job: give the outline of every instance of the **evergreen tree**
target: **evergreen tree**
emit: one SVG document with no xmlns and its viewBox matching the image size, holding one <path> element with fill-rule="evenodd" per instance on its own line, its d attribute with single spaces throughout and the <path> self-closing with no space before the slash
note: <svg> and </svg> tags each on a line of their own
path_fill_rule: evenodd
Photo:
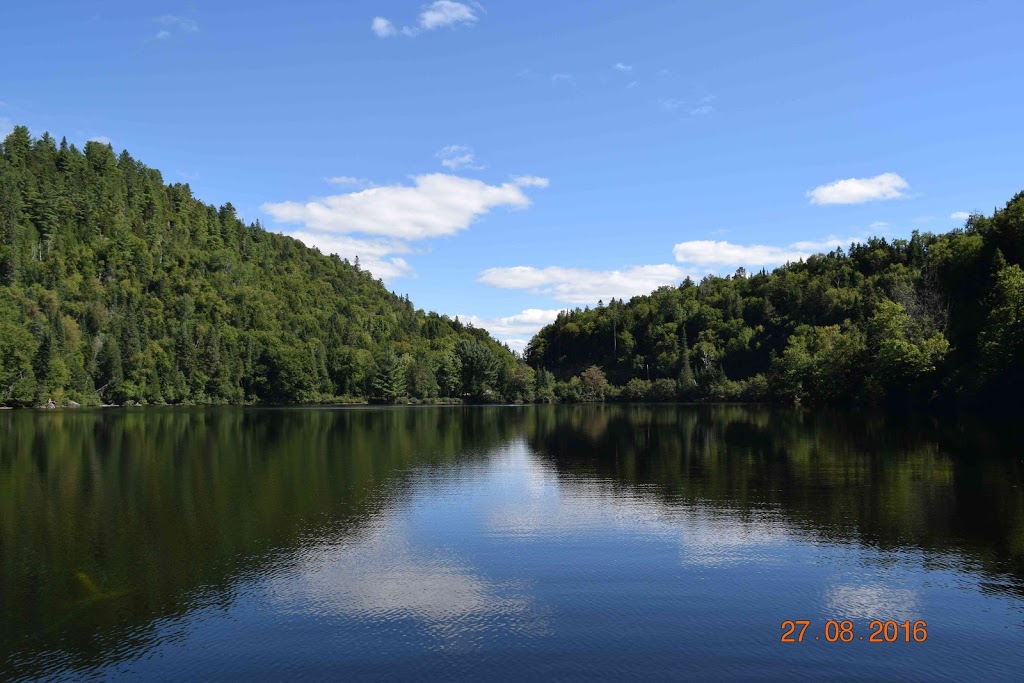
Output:
<svg viewBox="0 0 1024 683">
<path fill-rule="evenodd" d="M 373 381 L 373 397 L 384 403 L 393 404 L 406 394 L 405 377 L 405 369 L 400 359 L 392 350 L 388 349 L 383 353 L 378 365 L 377 371 Z"/>
</svg>

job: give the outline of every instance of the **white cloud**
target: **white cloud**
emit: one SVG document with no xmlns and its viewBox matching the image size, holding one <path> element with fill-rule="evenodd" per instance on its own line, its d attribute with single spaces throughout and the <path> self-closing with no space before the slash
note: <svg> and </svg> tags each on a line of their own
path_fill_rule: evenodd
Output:
<svg viewBox="0 0 1024 683">
<path fill-rule="evenodd" d="M 950 214 L 950 219 L 960 221 L 965 221 L 972 215 L 968 212 L 961 211 L 957 211 Z"/>
<path fill-rule="evenodd" d="M 863 237 L 849 237 L 843 238 L 831 235 L 828 237 L 818 241 L 813 240 L 799 241 L 789 245 L 790 249 L 814 253 L 823 253 L 828 252 L 840 247 L 844 249 L 853 243 L 858 243 L 863 242 Z"/>
<path fill-rule="evenodd" d="M 680 268 L 671 264 L 658 264 L 627 267 L 619 270 L 605 271 L 558 267 L 536 268 L 528 266 L 502 267 L 485 269 L 478 277 L 478 282 L 505 289 L 523 289 L 570 304 L 595 304 L 600 298 L 606 301 L 612 298 L 629 298 L 635 295 L 648 293 L 662 285 L 673 284 L 683 279 L 687 274 Z"/>
<path fill-rule="evenodd" d="M 769 245 L 741 245 L 725 241 L 695 240 L 676 244 L 672 250 L 677 261 L 702 267 L 716 268 L 726 266 L 775 266 L 791 261 L 796 261 L 807 257 L 809 253 L 794 246 L 789 248 Z"/>
<path fill-rule="evenodd" d="M 457 315 L 462 323 L 470 323 L 477 328 L 483 328 L 515 350 L 521 352 L 530 338 L 544 326 L 554 321 L 561 309 L 541 309 L 531 308 L 514 315 L 494 318 L 483 318 L 473 315 Z"/>
<path fill-rule="evenodd" d="M 688 269 L 702 273 L 709 271 L 717 272 L 728 271 L 738 268 L 775 267 L 786 263 L 799 261 L 817 253 L 828 252 L 838 247 L 846 247 L 853 242 L 860 242 L 861 238 L 853 237 L 843 238 L 832 235 L 822 240 L 798 241 L 787 246 L 765 245 L 742 245 L 725 241 L 697 240 L 682 242 L 675 245 L 673 249 L 674 256 L 678 262 L 685 264 Z"/>
<path fill-rule="evenodd" d="M 883 230 L 889 227 L 889 223 L 885 221 L 875 221 L 870 224 L 868 228 L 879 230 Z"/>
<path fill-rule="evenodd" d="M 522 176 L 516 176 L 513 178 L 513 182 L 520 187 L 528 187 L 545 188 L 549 187 L 550 182 L 548 178 L 536 176 L 531 176 L 526 175 Z"/>
<path fill-rule="evenodd" d="M 382 17 L 374 17 L 371 23 L 371 29 L 377 36 L 382 38 L 394 36 L 399 33 L 408 37 L 413 37 L 422 32 L 461 25 L 470 25 L 476 22 L 478 17 L 474 8 L 467 4 L 450 0 L 436 0 L 423 8 L 418 17 L 416 24 L 411 26 L 403 26 L 399 31 L 389 19 Z"/>
<path fill-rule="evenodd" d="M 415 276 L 415 271 L 403 258 L 390 255 L 398 253 L 408 253 L 412 250 L 407 243 L 397 240 L 361 239 L 343 235 L 335 235 L 319 232 L 298 231 L 289 234 L 308 246 L 317 248 L 322 252 L 328 254 L 336 254 L 351 261 L 358 257 L 362 268 L 370 271 L 374 276 L 389 281 L 396 278 Z"/>
<path fill-rule="evenodd" d="M 614 69 L 622 73 L 626 73 L 631 72 L 633 67 L 630 65 L 625 64 L 621 62 L 619 62 L 614 65 Z"/>
<path fill-rule="evenodd" d="M 176 34 L 187 33 L 194 33 L 199 31 L 199 25 L 193 18 L 171 15 L 163 15 L 155 19 L 156 23 L 160 24 L 163 28 L 156 33 L 154 37 L 159 40 L 167 40 Z"/>
<path fill-rule="evenodd" d="M 107 145 L 111 144 L 111 140 L 109 137 L 100 135 L 101 136 L 95 136 L 88 138 L 88 141 L 96 142 Z"/>
<path fill-rule="evenodd" d="M 395 35 L 396 30 L 392 22 L 385 18 L 377 16 L 371 21 L 371 29 L 377 36 L 383 38 Z"/>
<path fill-rule="evenodd" d="M 471 7 L 465 4 L 451 0 L 436 0 L 423 11 L 419 17 L 420 26 L 425 30 L 430 30 L 460 24 L 474 23 L 478 19 Z"/>
<path fill-rule="evenodd" d="M 710 273 L 727 274 L 742 266 L 748 269 L 777 266 L 805 259 L 814 254 L 826 252 L 861 241 L 858 237 L 838 237 L 833 235 L 821 240 L 798 241 L 787 246 L 734 244 L 726 241 L 700 240 L 682 242 L 674 245 L 673 252 L 678 264 L 661 264 L 633 266 L 617 270 L 603 271 L 553 266 L 542 268 L 523 266 L 489 268 L 481 272 L 476 281 L 499 288 L 525 290 L 570 304 L 594 304 L 599 300 L 608 301 L 611 297 L 627 299 L 637 294 L 647 294 L 661 286 L 676 284 L 688 276 L 697 280 Z M 487 327 L 500 323 L 491 322 Z"/>
<path fill-rule="evenodd" d="M 454 234 L 468 227 L 474 219 L 500 207 L 521 208 L 529 207 L 530 201 L 518 184 L 487 185 L 483 181 L 446 174 L 431 174 L 413 177 L 414 186 L 397 185 L 377 187 L 350 193 L 330 196 L 304 203 L 296 202 L 264 203 L 261 208 L 279 222 L 299 224 L 311 230 L 341 233 L 361 233 L 409 239 L 420 239 Z"/>
<path fill-rule="evenodd" d="M 471 146 L 456 144 L 446 146 L 439 151 L 435 155 L 441 162 L 443 167 L 453 170 L 464 168 L 479 170 L 484 167 L 476 164 L 474 151 Z"/>
<path fill-rule="evenodd" d="M 826 205 L 831 204 L 857 204 L 871 201 L 895 199 L 905 197 L 905 191 L 909 186 L 906 180 L 897 174 L 889 172 L 869 178 L 850 178 L 819 186 L 807 192 L 812 204 Z"/>
<path fill-rule="evenodd" d="M 306 202 L 264 203 L 261 207 L 275 222 L 295 224 L 299 227 L 288 233 L 307 244 L 352 260 L 358 255 L 363 267 L 385 280 L 415 276 L 411 265 L 396 254 L 406 254 L 412 251 L 408 241 L 455 234 L 468 227 L 474 220 L 496 208 L 526 208 L 531 202 L 522 189 L 547 187 L 548 179 L 534 176 L 521 176 L 500 185 L 490 185 L 476 180 L 442 173 L 413 177 L 414 186 L 396 185 L 369 188 L 320 198 Z M 337 185 L 351 185 L 370 181 L 346 176 L 326 179 Z M 361 234 L 372 238 L 353 237 L 353 234 Z"/>
<path fill-rule="evenodd" d="M 326 182 L 333 185 L 366 187 L 375 184 L 367 179 L 349 176 L 336 176 L 325 178 Z"/>
<path fill-rule="evenodd" d="M 572 74 L 566 73 L 556 73 L 551 76 L 551 81 L 555 83 L 565 83 L 571 85 L 575 85 L 575 80 Z"/>
</svg>

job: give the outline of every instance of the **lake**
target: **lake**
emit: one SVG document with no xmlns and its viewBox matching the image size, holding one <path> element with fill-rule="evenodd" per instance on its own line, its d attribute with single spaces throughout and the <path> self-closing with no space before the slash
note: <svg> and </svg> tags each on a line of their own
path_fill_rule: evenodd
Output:
<svg viewBox="0 0 1024 683">
<path fill-rule="evenodd" d="M 966 419 L 931 419 L 782 407 L 597 405 L 585 406 L 354 408 L 164 408 L 0 412 L 0 679 L 78 679 L 205 680 L 393 678 L 520 679 L 718 678 L 1011 679 L 1024 673 L 1024 466 L 1020 428 L 997 430 Z"/>
</svg>

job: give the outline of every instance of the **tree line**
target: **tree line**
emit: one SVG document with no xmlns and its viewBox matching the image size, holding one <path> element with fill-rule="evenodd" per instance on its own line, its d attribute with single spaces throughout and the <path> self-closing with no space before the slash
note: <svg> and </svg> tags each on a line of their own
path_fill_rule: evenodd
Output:
<svg viewBox="0 0 1024 683">
<path fill-rule="evenodd" d="M 416 309 L 408 298 L 391 292 L 358 262 L 326 255 L 293 239 L 241 221 L 230 203 L 217 207 L 197 201 L 187 184 L 166 184 L 159 172 L 104 144 L 89 141 L 82 150 L 45 134 L 34 140 L 26 127 L 17 127 L 0 145 L 0 405 L 17 406 L 116 403 L 191 404 L 356 401 L 520 401 L 532 398 L 532 370 L 488 334 L 449 317 Z"/>
<path fill-rule="evenodd" d="M 748 274 L 742 267 L 729 277 L 707 276 L 698 283 L 688 278 L 678 286 L 664 286 L 648 295 L 563 312 L 531 340 L 524 357 L 546 380 L 552 400 L 585 401 L 617 399 L 631 401 L 796 401 L 812 403 L 972 403 L 1004 405 L 1018 392 L 1024 378 L 1024 273 L 1020 266 L 1024 250 L 1024 192 L 989 216 L 972 215 L 963 227 L 941 235 L 915 232 L 909 239 L 874 238 L 769 271 Z"/>
<path fill-rule="evenodd" d="M 87 142 L 83 150 L 18 126 L 0 145 L 0 405 L 131 403 L 208 404 L 225 403 L 378 402 L 793 401 L 813 403 L 960 402 L 1004 403 L 1024 378 L 1024 192 L 988 216 L 972 215 L 963 227 L 945 234 L 914 233 L 910 239 L 875 238 L 767 271 L 690 279 L 646 295 L 564 312 L 533 338 L 520 359 L 485 331 L 413 306 L 359 265 L 241 220 L 230 202 L 218 208 L 195 199 L 188 184 L 165 184 L 160 173 L 103 143 Z"/>
</svg>

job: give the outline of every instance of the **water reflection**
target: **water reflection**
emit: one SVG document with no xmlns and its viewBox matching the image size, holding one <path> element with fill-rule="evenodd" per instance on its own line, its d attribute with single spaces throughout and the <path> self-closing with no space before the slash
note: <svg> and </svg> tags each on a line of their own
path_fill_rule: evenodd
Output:
<svg viewBox="0 0 1024 683">
<path fill-rule="evenodd" d="M 852 414 L 767 407 L 715 406 L 684 409 L 670 406 L 561 406 L 538 414 L 528 427 L 531 445 L 558 473 L 566 487 L 606 486 L 609 498 L 641 497 L 670 511 L 687 506 L 719 508 L 729 512 L 716 527 L 714 514 L 696 533 L 709 535 L 716 552 L 728 553 L 726 548 L 760 543 L 779 527 L 778 514 L 792 531 L 805 530 L 840 543 L 855 541 L 878 548 L 901 548 L 910 545 L 935 552 L 934 561 L 942 563 L 949 552 L 989 570 L 1024 578 L 1024 461 L 1016 447 L 1020 434 L 991 431 L 982 425 L 931 420 L 908 420 L 880 414 Z M 694 524 L 697 517 L 689 513 L 680 525 Z"/>
<path fill-rule="evenodd" d="M 1023 663 L 1017 646 L 1024 644 L 1024 466 L 1010 436 L 972 425 L 772 408 L 737 407 L 541 406 L 528 408 L 284 410 L 242 409 L 0 413 L 0 677 L 94 676 L 162 677 L 169 669 L 194 678 L 338 674 L 478 676 L 504 670 L 539 676 L 673 675 L 685 659 L 692 674 L 751 673 L 759 661 L 773 661 L 781 673 L 822 672 L 842 661 L 867 678 L 884 659 L 889 671 L 951 673 L 948 662 L 986 651 L 990 673 Z M 854 650 L 827 655 L 778 650 L 776 629 L 782 618 L 917 619 L 927 616 L 968 636 L 894 659 Z"/>
</svg>

